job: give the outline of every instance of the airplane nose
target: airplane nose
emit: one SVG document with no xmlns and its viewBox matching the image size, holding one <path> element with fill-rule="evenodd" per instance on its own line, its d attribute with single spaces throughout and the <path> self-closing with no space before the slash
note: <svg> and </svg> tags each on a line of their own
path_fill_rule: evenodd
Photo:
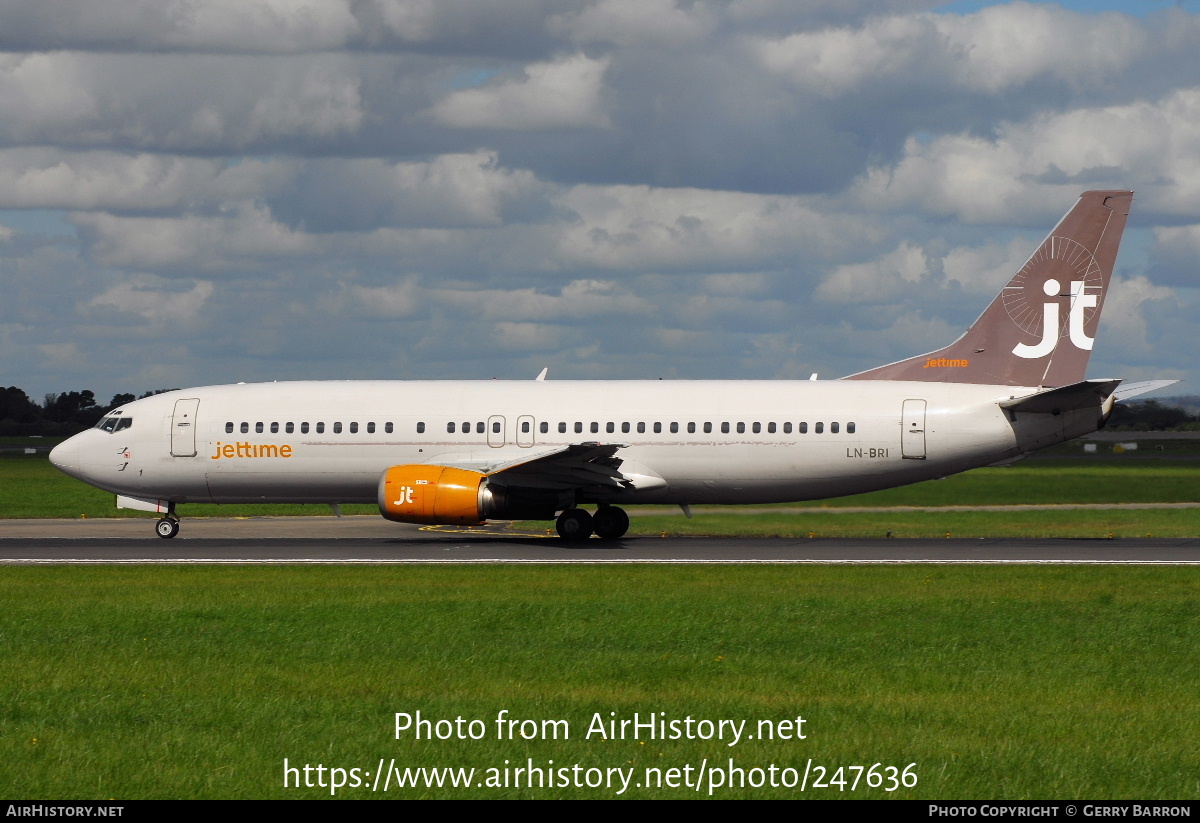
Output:
<svg viewBox="0 0 1200 823">
<path fill-rule="evenodd" d="M 72 437 L 56 446 L 50 451 L 49 458 L 52 464 L 62 471 L 73 476 L 77 475 L 79 468 L 79 445 L 76 438 Z"/>
</svg>

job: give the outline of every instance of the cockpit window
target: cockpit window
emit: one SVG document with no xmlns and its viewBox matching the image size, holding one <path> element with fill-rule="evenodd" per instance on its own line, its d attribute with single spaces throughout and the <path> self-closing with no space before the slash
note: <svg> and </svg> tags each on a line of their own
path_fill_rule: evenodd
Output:
<svg viewBox="0 0 1200 823">
<path fill-rule="evenodd" d="M 131 427 L 132 423 L 132 418 L 128 417 L 121 417 L 118 415 L 108 415 L 100 420 L 97 424 L 96 428 L 112 433 L 118 432 Z"/>
</svg>

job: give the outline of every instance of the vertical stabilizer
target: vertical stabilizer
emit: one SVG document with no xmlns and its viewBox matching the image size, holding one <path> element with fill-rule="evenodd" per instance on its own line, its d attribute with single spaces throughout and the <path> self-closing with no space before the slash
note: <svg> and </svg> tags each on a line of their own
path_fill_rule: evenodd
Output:
<svg viewBox="0 0 1200 823">
<path fill-rule="evenodd" d="M 1133 195 L 1131 191 L 1093 191 L 1082 194 L 1078 203 L 1068 213 L 965 334 L 949 346 L 924 355 L 852 375 L 845 379 L 876 380 L 900 380 L 1029 386 L 1063 386 L 1083 380 Z"/>
</svg>

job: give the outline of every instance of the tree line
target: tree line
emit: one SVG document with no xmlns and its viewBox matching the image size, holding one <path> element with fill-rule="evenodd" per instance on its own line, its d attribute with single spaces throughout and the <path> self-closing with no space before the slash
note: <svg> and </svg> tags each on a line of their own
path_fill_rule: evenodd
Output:
<svg viewBox="0 0 1200 823">
<path fill-rule="evenodd" d="M 65 436 L 77 433 L 93 426 L 108 412 L 134 400 L 162 393 L 172 389 L 162 389 L 146 392 L 139 397 L 129 393 L 116 394 L 107 405 L 99 404 L 93 391 L 87 390 L 46 394 L 40 404 L 31 399 L 21 388 L 12 386 L 0 389 L 0 436 Z"/>
</svg>

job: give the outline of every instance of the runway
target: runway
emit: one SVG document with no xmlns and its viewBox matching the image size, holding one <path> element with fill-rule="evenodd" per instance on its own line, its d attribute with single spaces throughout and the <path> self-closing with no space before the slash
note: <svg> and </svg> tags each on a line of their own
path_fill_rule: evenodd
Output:
<svg viewBox="0 0 1200 823">
<path fill-rule="evenodd" d="M 1108 539 L 940 539 L 936 540 L 800 538 L 673 537 L 637 536 L 611 542 L 596 540 L 569 544 L 547 535 L 512 531 L 500 526 L 463 529 L 408 526 L 368 517 L 286 517 L 282 518 L 201 518 L 186 520 L 180 536 L 166 541 L 154 536 L 151 519 L 77 520 L 0 520 L 0 565 L 83 564 L 400 564 L 461 563 L 466 564 L 661 563 L 742 564 L 1050 564 L 1200 565 L 1200 539 L 1170 538 Z"/>
</svg>

